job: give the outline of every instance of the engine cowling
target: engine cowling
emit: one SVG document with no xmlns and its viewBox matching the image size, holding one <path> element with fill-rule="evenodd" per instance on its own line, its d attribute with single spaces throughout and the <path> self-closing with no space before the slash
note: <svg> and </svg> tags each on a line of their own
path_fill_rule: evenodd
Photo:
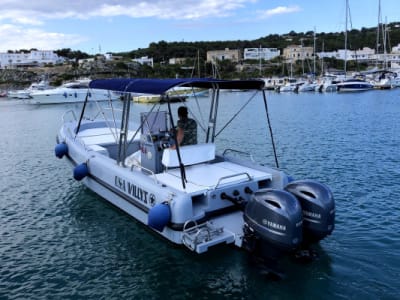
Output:
<svg viewBox="0 0 400 300">
<path fill-rule="evenodd" d="M 268 249 L 276 249 L 276 252 L 286 252 L 296 249 L 302 241 L 302 212 L 301 207 L 297 199 L 290 193 L 284 190 L 268 189 L 262 189 L 254 193 L 246 206 L 244 213 L 244 219 L 246 224 L 250 229 L 262 242 L 263 248 Z"/>
<path fill-rule="evenodd" d="M 325 185 L 313 180 L 299 180 L 288 183 L 284 189 L 294 195 L 301 204 L 303 216 L 303 239 L 305 243 L 312 243 L 317 242 L 331 234 L 334 228 L 335 216 L 335 205 L 333 195 L 329 188 Z"/>
</svg>

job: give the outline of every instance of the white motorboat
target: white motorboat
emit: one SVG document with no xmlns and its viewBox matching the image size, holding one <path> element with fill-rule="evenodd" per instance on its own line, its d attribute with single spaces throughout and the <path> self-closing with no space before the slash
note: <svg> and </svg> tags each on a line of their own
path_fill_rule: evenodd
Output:
<svg viewBox="0 0 400 300">
<path fill-rule="evenodd" d="M 89 88 L 118 91 L 123 94 L 121 118 L 117 118 L 115 113 L 91 113 L 102 118 L 88 116 L 87 105 L 84 104 L 78 120 L 72 110 L 63 115 L 63 124 L 57 136 L 56 157 L 64 157 L 73 165 L 73 176 L 99 195 L 172 243 L 185 246 L 195 253 L 206 253 L 210 247 L 222 244 L 231 244 L 244 249 L 266 261 L 275 261 L 282 255 L 310 248 L 315 243 L 331 234 L 334 228 L 335 206 L 332 194 L 327 186 L 312 180 L 294 180 L 279 168 L 268 111 L 267 100 L 262 80 L 229 81 L 213 79 L 114 79 L 92 80 Z M 220 152 L 216 150 L 219 125 L 217 121 L 219 113 L 226 117 L 223 105 L 231 105 L 232 101 L 221 101 L 219 90 L 255 90 L 256 93 L 240 93 L 249 96 L 249 101 L 243 101 L 243 106 L 259 103 L 265 110 L 265 120 L 259 120 L 268 126 L 276 166 L 267 166 L 255 163 L 249 154 L 240 149 L 227 148 Z M 173 150 L 169 145 L 177 143 L 173 133 L 175 121 L 170 102 L 163 104 L 156 103 L 147 111 L 138 112 L 137 123 L 132 122 L 131 93 L 162 94 L 168 99 L 168 91 L 174 86 L 213 89 L 208 98 L 203 97 L 199 101 L 211 101 L 205 105 L 209 110 L 209 118 L 204 129 L 204 141 L 196 145 L 180 146 Z M 244 107 L 240 107 L 226 124 L 222 124 L 221 128 L 225 129 Z M 247 124 L 254 125 L 255 120 Z"/>
<path fill-rule="evenodd" d="M 360 79 L 347 79 L 347 80 L 337 83 L 337 91 L 340 92 L 356 92 L 365 91 L 373 89 L 373 85 L 370 83 L 364 80 Z"/>
<path fill-rule="evenodd" d="M 322 92 L 336 92 L 337 90 L 337 83 L 340 82 L 337 78 L 336 76 L 331 76 L 327 75 L 329 76 L 324 76 L 316 87 L 315 86 L 315 91 Z"/>
<path fill-rule="evenodd" d="M 304 83 L 298 86 L 298 92 L 315 92 L 316 89 L 318 85 L 316 84 L 318 83 L 310 82 L 304 82 Z"/>
<path fill-rule="evenodd" d="M 7 96 L 10 98 L 24 99 L 28 99 L 30 98 L 30 94 L 35 91 L 40 91 L 49 89 L 53 89 L 52 88 L 47 80 L 41 80 L 40 82 L 36 82 L 31 84 L 28 88 L 21 90 L 12 90 L 8 91 Z"/>
<path fill-rule="evenodd" d="M 39 90 L 30 92 L 29 96 L 30 96 L 26 103 L 33 104 L 56 104 L 67 103 L 84 102 L 87 97 L 90 100 L 103 101 L 111 99 L 114 100 L 119 99 L 120 95 L 116 93 L 108 91 L 97 89 L 89 89 L 89 84 L 90 80 L 85 79 L 83 80 L 79 80 L 68 82 L 58 87 L 50 89 Z"/>
<path fill-rule="evenodd" d="M 392 78 L 381 78 L 380 79 L 373 81 L 372 82 L 374 88 L 377 89 L 389 89 L 393 88 Z"/>
<path fill-rule="evenodd" d="M 281 92 L 297 92 L 298 90 L 298 84 L 296 83 L 287 83 L 285 84 L 281 86 L 280 86 L 278 91 Z"/>
</svg>

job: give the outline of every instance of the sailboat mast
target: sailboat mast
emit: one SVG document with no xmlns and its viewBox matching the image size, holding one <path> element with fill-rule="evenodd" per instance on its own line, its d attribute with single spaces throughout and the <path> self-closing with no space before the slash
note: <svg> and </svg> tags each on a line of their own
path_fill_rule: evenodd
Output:
<svg viewBox="0 0 400 300">
<path fill-rule="evenodd" d="M 381 1 L 379 0 L 378 9 L 378 17 L 377 32 L 376 49 L 376 53 L 377 57 L 376 62 L 376 68 L 378 65 L 379 44 L 380 36 L 381 16 Z"/>
<path fill-rule="evenodd" d="M 313 77 L 317 76 L 316 75 L 316 29 L 314 26 L 313 41 L 313 74 L 314 72 Z"/>
<path fill-rule="evenodd" d="M 344 70 L 344 75 L 346 79 L 347 69 L 347 35 L 348 27 L 347 29 L 348 24 L 348 20 L 349 4 L 348 0 L 346 0 L 346 5 L 345 22 L 345 53 Z"/>
</svg>

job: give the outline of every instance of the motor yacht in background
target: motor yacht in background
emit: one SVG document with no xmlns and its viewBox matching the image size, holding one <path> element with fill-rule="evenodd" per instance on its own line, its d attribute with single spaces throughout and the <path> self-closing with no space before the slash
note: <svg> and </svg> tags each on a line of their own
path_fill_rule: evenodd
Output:
<svg viewBox="0 0 400 300">
<path fill-rule="evenodd" d="M 68 82 L 60 86 L 55 88 L 35 91 L 30 93 L 30 98 L 26 102 L 30 104 L 49 104 L 70 103 L 81 102 L 85 101 L 86 97 L 90 100 L 102 101 L 119 99 L 120 96 L 116 93 L 110 91 L 95 89 L 89 89 L 89 85 L 90 79 L 75 80 L 77 81 Z"/>
<path fill-rule="evenodd" d="M 318 84 L 311 81 L 308 81 L 298 86 L 298 92 L 313 92 L 315 91 Z"/>
<path fill-rule="evenodd" d="M 12 90 L 8 91 L 7 95 L 9 98 L 24 99 L 29 99 L 32 92 L 45 90 L 49 89 L 53 89 L 52 88 L 47 80 L 40 80 L 42 81 L 36 83 L 32 83 L 28 88 L 21 90 Z"/>
<path fill-rule="evenodd" d="M 343 81 L 339 83 L 337 83 L 337 88 L 338 92 L 356 92 L 365 91 L 373 89 L 374 86 L 369 82 L 361 79 L 357 79 L 353 78 L 352 79 L 348 79 Z"/>
</svg>

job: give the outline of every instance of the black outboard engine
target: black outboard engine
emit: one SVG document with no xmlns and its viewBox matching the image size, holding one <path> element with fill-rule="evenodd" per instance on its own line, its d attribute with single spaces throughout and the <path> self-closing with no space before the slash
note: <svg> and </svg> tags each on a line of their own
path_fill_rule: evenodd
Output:
<svg viewBox="0 0 400 300">
<path fill-rule="evenodd" d="M 301 204 L 303 215 L 303 243 L 306 245 L 317 242 L 331 234 L 334 228 L 335 214 L 335 205 L 332 193 L 328 187 L 316 181 L 308 180 L 300 180 L 294 181 L 286 185 L 285 190 L 294 195 Z"/>
<path fill-rule="evenodd" d="M 253 194 L 244 211 L 244 222 L 245 220 L 243 247 L 254 254 L 270 260 L 274 260 L 283 254 L 296 249 L 302 241 L 302 212 L 301 207 L 297 199 L 290 193 L 283 190 L 267 189 L 261 189 Z"/>
</svg>

